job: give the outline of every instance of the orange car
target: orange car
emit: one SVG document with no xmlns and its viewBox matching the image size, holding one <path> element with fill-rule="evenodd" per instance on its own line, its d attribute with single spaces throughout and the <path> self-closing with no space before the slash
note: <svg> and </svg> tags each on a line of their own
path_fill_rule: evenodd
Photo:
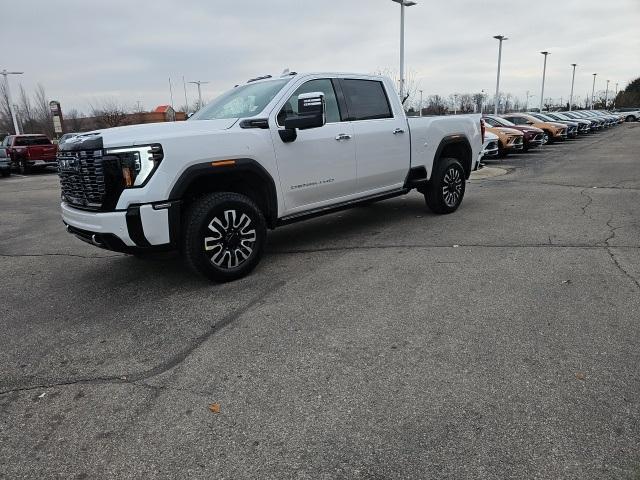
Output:
<svg viewBox="0 0 640 480">
<path fill-rule="evenodd" d="M 511 152 L 518 151 L 522 151 L 524 147 L 524 134 L 517 130 L 505 127 L 493 127 L 486 124 L 485 129 L 490 132 L 498 136 L 498 156 L 502 158 L 506 157 Z"/>
<path fill-rule="evenodd" d="M 565 140 L 567 137 L 567 125 L 554 122 L 546 122 L 525 113 L 511 113 L 502 115 L 502 117 L 518 125 L 530 125 L 538 128 L 544 130 L 543 144 L 553 143 L 554 141 L 561 140 Z"/>
</svg>

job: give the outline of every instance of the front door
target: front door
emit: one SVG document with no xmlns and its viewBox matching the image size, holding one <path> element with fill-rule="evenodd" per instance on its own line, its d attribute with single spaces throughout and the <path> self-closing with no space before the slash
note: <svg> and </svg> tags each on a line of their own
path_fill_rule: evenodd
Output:
<svg viewBox="0 0 640 480">
<path fill-rule="evenodd" d="M 285 216 L 299 211 L 339 202 L 340 198 L 353 193 L 356 183 L 355 141 L 353 137 L 353 129 L 350 123 L 342 120 L 332 81 L 328 79 L 315 79 L 304 82 L 282 106 L 277 117 L 278 125 L 271 127 L 271 131 L 285 207 Z M 286 115 L 297 113 L 299 94 L 312 92 L 324 92 L 326 107 L 326 124 L 322 127 L 303 130 L 297 130 L 297 139 L 291 142 L 284 143 L 278 132 Z"/>
</svg>

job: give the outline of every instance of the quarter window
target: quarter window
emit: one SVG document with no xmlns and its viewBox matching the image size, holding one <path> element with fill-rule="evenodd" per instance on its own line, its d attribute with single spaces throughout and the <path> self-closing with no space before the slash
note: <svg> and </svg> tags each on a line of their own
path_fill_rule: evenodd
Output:
<svg viewBox="0 0 640 480">
<path fill-rule="evenodd" d="M 324 93 L 326 110 L 326 123 L 340 122 L 340 113 L 334 89 L 331 80 L 327 79 L 317 79 L 308 81 L 299 87 L 284 105 L 278 115 L 278 124 L 283 126 L 285 117 L 298 114 L 298 96 L 305 93 L 318 92 Z"/>
<path fill-rule="evenodd" d="M 348 104 L 349 114 L 350 120 L 361 120 L 391 118 L 393 117 L 387 96 L 383 86 L 382 82 L 373 80 L 364 80 L 346 79 L 342 81 L 343 88 Z"/>
</svg>

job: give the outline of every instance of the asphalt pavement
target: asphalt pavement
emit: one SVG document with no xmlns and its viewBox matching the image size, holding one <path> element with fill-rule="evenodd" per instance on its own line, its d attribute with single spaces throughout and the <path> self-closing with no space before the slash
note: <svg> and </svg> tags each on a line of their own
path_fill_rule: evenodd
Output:
<svg viewBox="0 0 640 480">
<path fill-rule="evenodd" d="M 640 479 L 640 122 L 495 162 L 507 174 L 470 180 L 462 207 L 453 215 L 433 216 L 418 193 L 284 227 L 270 233 L 266 256 L 252 275 L 234 283 L 213 285 L 189 272 L 175 253 L 142 259 L 96 249 L 66 233 L 60 220 L 58 179 L 52 172 L 0 180 L 0 468 L 1 478 L 415 479 Z"/>
</svg>

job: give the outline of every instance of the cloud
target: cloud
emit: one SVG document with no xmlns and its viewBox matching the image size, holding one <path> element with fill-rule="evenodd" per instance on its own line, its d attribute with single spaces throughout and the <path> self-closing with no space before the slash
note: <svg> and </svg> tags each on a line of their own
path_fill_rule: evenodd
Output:
<svg viewBox="0 0 640 480">
<path fill-rule="evenodd" d="M 238 83 L 261 74 L 277 74 L 287 67 L 297 71 L 344 71 L 371 72 L 382 69 L 398 70 L 399 30 L 399 6 L 389 0 L 273 0 L 267 1 L 187 0 L 112 0 L 107 2 L 22 0 L 11 5 L 11 21 L 3 21 L 3 38 L 13 40 L 3 53 L 3 68 L 26 71 L 20 80 L 28 90 L 41 82 L 51 97 L 60 100 L 65 108 L 87 109 L 89 102 L 107 93 L 133 106 L 139 100 L 147 109 L 169 101 L 168 77 L 173 78 L 175 105 L 184 103 L 182 79 L 210 81 L 202 87 L 205 98 L 211 98 Z M 578 63 L 575 91 L 583 94 L 591 90 L 592 73 L 598 72 L 598 88 L 603 88 L 606 79 L 623 84 L 640 75 L 640 34 L 640 3 L 636 0 L 539 0 L 535 2 L 486 0 L 422 1 L 406 10 L 406 64 L 425 93 L 446 95 L 453 92 L 494 91 L 498 44 L 491 36 L 501 33 L 510 37 L 504 44 L 501 89 L 523 98 L 526 91 L 539 92 L 542 72 L 542 50 L 550 50 L 545 96 L 566 98 L 570 89 L 571 63 Z M 196 99 L 195 87 L 187 86 L 190 100 Z"/>
</svg>

